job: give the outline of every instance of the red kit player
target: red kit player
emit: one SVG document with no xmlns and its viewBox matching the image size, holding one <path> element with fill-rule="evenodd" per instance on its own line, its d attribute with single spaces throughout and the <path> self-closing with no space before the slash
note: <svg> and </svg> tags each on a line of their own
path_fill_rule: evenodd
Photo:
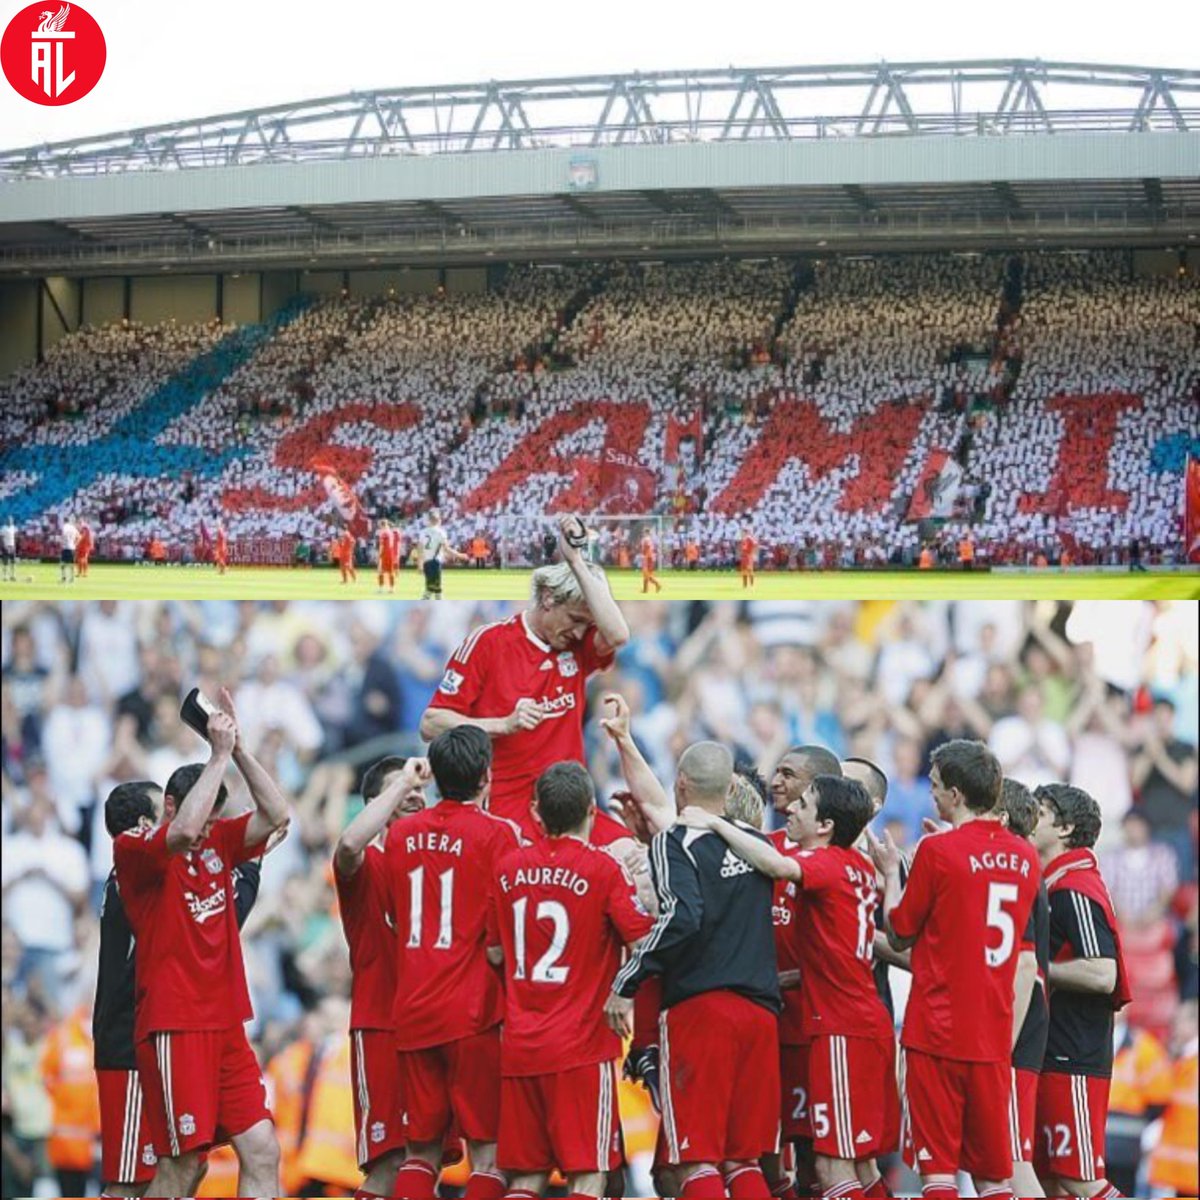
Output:
<svg viewBox="0 0 1200 1200">
<path fill-rule="evenodd" d="M 557 1166 L 567 1177 L 572 1195 L 603 1196 L 608 1173 L 622 1162 L 616 1071 L 622 1044 L 603 1019 L 607 985 L 620 966 L 623 946 L 639 942 L 654 923 L 639 902 L 630 876 L 608 854 L 588 844 L 596 808 L 592 781 L 580 763 L 564 762 L 552 766 L 535 782 L 537 811 L 548 836 L 537 844 L 514 850 L 499 861 L 493 888 L 489 958 L 504 965 L 506 1004 L 501 1049 L 503 1079 L 498 1162 L 512 1177 L 509 1196 L 541 1196 L 552 1169 Z"/>
<path fill-rule="evenodd" d="M 981 1197 L 1010 1197 L 1011 1149 L 1010 1123 L 1011 1057 L 1014 1035 L 1014 982 L 1020 953 L 1034 953 L 1033 909 L 1041 873 L 1030 845 L 1004 828 L 997 811 L 1002 782 L 1001 766 L 983 743 L 958 739 L 940 745 L 932 754 L 931 789 L 939 816 L 954 828 L 925 837 L 918 845 L 906 885 L 901 885 L 899 852 L 891 841 L 870 838 L 871 853 L 885 880 L 885 913 L 889 937 L 896 951 L 912 946 L 912 988 L 904 1022 L 905 1086 L 916 1166 L 922 1177 L 926 1199 L 956 1197 L 956 1171 L 972 1173 Z"/>
<path fill-rule="evenodd" d="M 226 571 L 228 560 L 228 544 L 226 531 L 222 521 L 218 521 L 216 528 L 214 548 L 214 562 L 219 574 L 223 575 Z"/>
<path fill-rule="evenodd" d="M 758 543 L 750 527 L 745 526 L 739 546 L 739 569 L 742 580 L 743 588 L 753 588 L 755 584 L 755 573 L 758 549 Z"/>
<path fill-rule="evenodd" d="M 1106 1177 L 1105 1136 L 1114 1051 L 1113 1014 L 1129 1003 L 1131 996 L 1116 916 L 1093 849 L 1102 827 L 1099 804 L 1083 790 L 1062 784 L 1045 784 L 1034 790 L 1040 814 L 1032 837 L 1043 866 L 1049 900 L 1049 1024 L 1045 1058 L 1038 1087 L 1034 1162 L 1048 1192 L 1107 1199 L 1120 1195 Z"/>
<path fill-rule="evenodd" d="M 356 582 L 357 578 L 355 563 L 355 555 L 357 540 L 351 530 L 346 529 L 337 541 L 338 551 L 338 559 L 341 575 L 341 583 Z"/>
<path fill-rule="evenodd" d="M 395 592 L 395 574 L 399 566 L 400 534 L 399 529 L 394 529 L 386 518 L 380 521 L 377 537 L 378 553 L 378 571 L 377 575 L 379 592 L 383 592 L 386 581 L 389 592 Z"/>
<path fill-rule="evenodd" d="M 159 1160 L 156 1178 L 147 1195 L 183 1196 L 194 1179 L 203 1153 L 220 1140 L 231 1140 L 240 1160 L 239 1195 L 275 1195 L 278 1189 L 279 1148 L 267 1106 L 264 1081 L 242 1024 L 252 1017 L 236 916 L 232 870 L 239 864 L 262 853 L 271 834 L 287 825 L 287 803 L 261 765 L 240 746 L 230 698 L 223 691 L 221 704 L 230 710 L 213 712 L 207 726 L 212 753 L 207 766 L 181 766 L 166 784 L 162 823 L 152 830 L 142 826 L 120 835 L 113 844 L 116 879 L 136 941 L 136 1055 L 148 1120 Z M 255 804 L 254 811 L 231 820 L 214 816 L 226 798 L 222 777 L 232 759 L 243 774 Z"/>
<path fill-rule="evenodd" d="M 661 592 L 661 584 L 655 574 L 655 570 L 657 559 L 657 549 L 653 538 L 648 531 L 641 539 L 640 551 L 642 575 L 642 593 L 647 594 L 652 585 L 656 592 Z"/>
<path fill-rule="evenodd" d="M 361 790 L 366 806 L 339 836 L 334 855 L 334 870 L 340 916 L 349 951 L 352 976 L 350 1025 L 352 1085 L 355 1112 L 356 1158 L 365 1178 L 355 1197 L 390 1197 L 406 1143 L 403 1100 L 397 1077 L 392 1012 L 397 990 L 395 934 L 389 919 L 390 899 L 381 835 L 395 821 L 425 810 L 424 785 L 430 774 L 426 760 L 387 757 L 374 764 L 364 775 Z"/>
<path fill-rule="evenodd" d="M 82 519 L 79 526 L 79 539 L 76 549 L 76 567 L 77 575 L 82 578 L 88 575 L 90 557 L 94 547 L 94 539 L 90 525 Z"/>
<path fill-rule="evenodd" d="M 895 1049 L 892 1021 L 877 992 L 872 966 L 878 893 L 875 869 L 854 846 L 871 816 L 872 804 L 862 784 L 830 775 L 816 777 L 789 808 L 788 833 L 797 848 L 785 855 L 732 823 L 698 809 L 686 808 L 679 818 L 683 824 L 717 832 L 743 860 L 766 875 L 794 885 L 798 928 L 789 929 L 799 962 L 801 1030 L 808 1043 L 808 1113 L 818 1176 L 826 1197 L 863 1197 L 862 1172 L 874 1184 L 877 1175 L 871 1159 L 894 1149 L 899 1138 L 899 1101 L 895 1084 Z"/>
<path fill-rule="evenodd" d="M 471 725 L 483 730 L 494 742 L 490 811 L 518 823 L 529 838 L 539 837 L 531 812 L 533 783 L 546 767 L 557 761 L 585 761 L 582 727 L 588 678 L 612 664 L 615 651 L 628 640 L 629 630 L 600 569 L 585 563 L 580 552 L 559 536 L 565 562 L 533 571 L 531 607 L 514 617 L 474 630 L 452 654 L 440 685 L 421 721 L 420 734 L 427 741 L 456 726 Z"/>
<path fill-rule="evenodd" d="M 429 761 L 441 800 L 431 808 L 392 825 L 385 844 L 386 869 L 397 939 L 399 988 L 393 1009 L 400 1082 L 408 1116 L 408 1157 L 396 1177 L 395 1194 L 419 1200 L 432 1200 L 444 1139 L 455 1122 L 468 1141 L 472 1166 L 466 1194 L 472 1200 L 499 1200 L 507 1183 L 495 1165 L 500 1103 L 500 1023 L 503 1017 L 503 985 L 499 974 L 486 959 L 486 922 L 492 881 L 499 858 L 521 844 L 517 826 L 486 811 L 491 772 L 491 743 L 484 731 L 469 725 L 450 729 L 430 743 Z"/>
</svg>

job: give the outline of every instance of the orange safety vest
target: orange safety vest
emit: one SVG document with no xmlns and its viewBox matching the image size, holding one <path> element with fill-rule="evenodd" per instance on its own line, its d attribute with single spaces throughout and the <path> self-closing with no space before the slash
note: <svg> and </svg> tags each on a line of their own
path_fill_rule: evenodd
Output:
<svg viewBox="0 0 1200 1200">
<path fill-rule="evenodd" d="M 1175 1063 L 1173 1073 L 1173 1088 L 1168 1107 L 1164 1115 L 1162 1136 L 1151 1156 L 1149 1171 L 1150 1183 L 1169 1189 L 1181 1196 L 1197 1196 L 1200 1192 L 1200 1172 L 1198 1168 L 1198 1139 L 1197 1125 L 1199 1116 L 1197 1096 L 1198 1076 L 1197 1043 L 1193 1041 L 1186 1055 Z"/>
<path fill-rule="evenodd" d="M 1154 1036 L 1143 1030 L 1135 1030 L 1129 1043 L 1122 1046 L 1114 1056 L 1109 1103 L 1109 1115 L 1122 1114 L 1139 1117 L 1152 1105 L 1165 1105 L 1170 1101 L 1172 1088 L 1171 1062 L 1161 1043 Z"/>
<path fill-rule="evenodd" d="M 483 538 L 474 538 L 471 544 L 471 553 L 474 558 L 484 558 L 487 554 L 487 545 Z"/>
<path fill-rule="evenodd" d="M 961 562 L 971 562 L 974 558 L 974 545 L 969 539 L 965 539 L 959 543 L 959 558 Z"/>
<path fill-rule="evenodd" d="M 698 561 L 699 557 L 699 546 L 693 542 L 688 542 L 685 548 L 685 558 L 688 563 Z"/>
<path fill-rule="evenodd" d="M 42 1074 L 52 1105 L 52 1125 L 47 1147 L 49 1162 L 57 1169 L 80 1171 L 92 1169 L 100 1128 L 98 1091 L 93 1065 L 93 1046 L 89 1025 L 89 1014 L 81 1007 L 55 1025 L 47 1037 L 41 1061 Z"/>
<path fill-rule="evenodd" d="M 350 1047 L 348 1036 L 340 1035 L 334 1041 L 326 1043 L 325 1054 L 318 1067 L 308 1108 L 308 1123 L 297 1161 L 297 1168 L 305 1179 L 337 1184 L 351 1191 L 357 1188 L 363 1179 L 358 1167 L 355 1142 Z"/>
<path fill-rule="evenodd" d="M 292 1043 L 271 1060 L 265 1071 L 281 1154 L 281 1187 L 286 1193 L 294 1195 L 300 1188 L 305 1179 L 298 1167 L 300 1128 L 304 1106 L 304 1086 L 313 1048 L 308 1040 L 300 1040 Z"/>
<path fill-rule="evenodd" d="M 923 548 L 919 557 L 919 569 L 925 570 L 932 569 L 933 565 L 933 556 L 931 552 L 928 548 Z"/>
<path fill-rule="evenodd" d="M 238 1196 L 239 1172 L 240 1168 L 236 1153 L 230 1145 L 226 1144 L 215 1148 L 208 1154 L 206 1162 L 207 1172 L 197 1192 L 198 1197 L 219 1200 L 229 1200 Z"/>
</svg>

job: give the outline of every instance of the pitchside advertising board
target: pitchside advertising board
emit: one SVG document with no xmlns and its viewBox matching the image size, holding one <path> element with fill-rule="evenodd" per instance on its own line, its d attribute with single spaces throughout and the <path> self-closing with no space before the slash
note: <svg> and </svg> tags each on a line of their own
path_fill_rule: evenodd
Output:
<svg viewBox="0 0 1200 1200">
<path fill-rule="evenodd" d="M 9 22 L 0 41 L 0 64 L 10 86 L 26 100 L 45 106 L 60 106 L 70 104 L 85 97 L 99 83 L 106 61 L 106 43 L 100 26 L 88 12 L 77 4 L 43 0 L 19 11 Z"/>
</svg>

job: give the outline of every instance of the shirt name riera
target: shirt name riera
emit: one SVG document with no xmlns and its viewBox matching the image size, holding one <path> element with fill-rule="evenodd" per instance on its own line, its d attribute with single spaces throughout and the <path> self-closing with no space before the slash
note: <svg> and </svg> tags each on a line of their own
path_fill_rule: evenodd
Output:
<svg viewBox="0 0 1200 1200">
<path fill-rule="evenodd" d="M 567 889 L 577 896 L 586 895 L 590 887 L 589 881 L 567 868 L 538 867 L 530 869 L 518 868 L 510 883 L 507 874 L 501 874 L 500 878 L 501 886 L 506 893 L 516 886 L 555 886 Z"/>
<path fill-rule="evenodd" d="M 425 832 L 406 837 L 406 852 L 413 853 L 420 851 L 431 851 L 461 856 L 463 852 L 463 843 L 460 837 L 452 837 L 446 834 L 431 832 Z"/>
<path fill-rule="evenodd" d="M 1017 855 L 1004 852 L 993 853 L 985 852 L 979 856 L 973 855 L 969 856 L 970 865 L 972 874 L 987 871 L 994 871 L 998 870 L 1016 872 L 1023 878 L 1028 877 L 1030 872 L 1030 866 L 1029 861 Z"/>
</svg>

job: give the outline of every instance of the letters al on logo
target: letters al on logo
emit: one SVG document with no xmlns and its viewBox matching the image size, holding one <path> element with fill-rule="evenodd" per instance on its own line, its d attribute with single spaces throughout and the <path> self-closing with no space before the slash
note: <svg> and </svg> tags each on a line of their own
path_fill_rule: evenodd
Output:
<svg viewBox="0 0 1200 1200">
<path fill-rule="evenodd" d="M 93 89 L 102 75 L 106 58 L 106 43 L 100 27 L 88 12 L 77 4 L 63 0 L 42 0 L 21 10 L 10 21 L 0 42 L 0 62 L 9 85 L 26 99 L 46 106 L 60 106 L 80 100 Z"/>
</svg>

